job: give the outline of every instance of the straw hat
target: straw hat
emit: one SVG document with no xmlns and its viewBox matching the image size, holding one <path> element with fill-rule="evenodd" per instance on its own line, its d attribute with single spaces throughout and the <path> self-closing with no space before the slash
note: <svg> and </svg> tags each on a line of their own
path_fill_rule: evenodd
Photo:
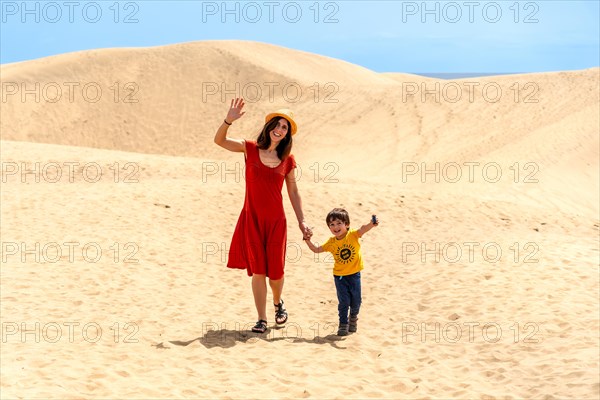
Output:
<svg viewBox="0 0 600 400">
<path fill-rule="evenodd" d="M 297 125 L 295 121 L 294 120 L 294 116 L 293 112 L 289 109 L 281 109 L 269 114 L 265 117 L 265 123 L 269 122 L 269 121 L 275 117 L 283 117 L 289 121 L 291 130 L 291 134 L 294 135 L 297 131 Z"/>
</svg>

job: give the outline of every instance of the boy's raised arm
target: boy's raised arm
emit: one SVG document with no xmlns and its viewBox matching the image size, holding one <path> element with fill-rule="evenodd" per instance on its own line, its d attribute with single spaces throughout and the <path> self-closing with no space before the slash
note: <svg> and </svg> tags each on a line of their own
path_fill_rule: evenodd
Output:
<svg viewBox="0 0 600 400">
<path fill-rule="evenodd" d="M 373 216 L 370 222 L 360 227 L 357 232 L 358 236 L 361 237 L 367 232 L 373 228 L 373 227 L 378 226 L 379 222 L 378 218 L 374 215 Z"/>
</svg>

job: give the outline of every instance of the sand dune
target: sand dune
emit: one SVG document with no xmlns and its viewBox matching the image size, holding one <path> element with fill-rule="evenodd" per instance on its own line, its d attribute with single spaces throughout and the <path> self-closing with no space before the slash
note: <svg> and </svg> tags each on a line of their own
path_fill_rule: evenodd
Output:
<svg viewBox="0 0 600 400">
<path fill-rule="evenodd" d="M 598 348 L 599 310 L 599 69 L 444 81 L 407 74 L 379 74 L 338 60 L 261 43 L 212 41 L 153 48 L 96 50 L 1 66 L 3 100 L 0 115 L 2 171 L 1 210 L 2 226 L 1 313 L 3 338 L 1 364 L 2 398 L 598 398 L 600 392 Z M 344 339 L 335 337 L 337 306 L 328 257 L 312 255 L 303 244 L 287 199 L 289 247 L 284 296 L 291 316 L 286 329 L 273 329 L 262 339 L 246 331 L 255 319 L 248 278 L 242 272 L 225 269 L 226 251 L 244 198 L 243 158 L 216 147 L 211 141 L 233 94 L 206 93 L 217 85 L 236 86 L 302 88 L 303 98 L 291 103 L 275 89 L 272 103 L 265 93 L 229 131 L 236 137 L 253 138 L 266 111 L 283 106 L 294 108 L 300 127 L 294 149 L 302 173 L 297 180 L 316 242 L 329 237 L 323 218 L 333 206 L 346 206 L 356 226 L 377 213 L 383 223 L 364 237 L 363 309 L 358 332 Z M 79 90 L 52 103 L 53 89 L 88 85 L 87 101 Z M 35 82 L 40 82 L 39 104 L 31 93 L 21 98 L 22 83 L 35 92 Z M 98 86 L 103 92 L 97 103 L 89 100 Z"/>
<path fill-rule="evenodd" d="M 237 160 L 235 154 L 224 154 L 219 147 L 208 145 L 215 129 L 235 92 L 248 98 L 247 115 L 230 131 L 239 137 L 255 137 L 263 114 L 286 104 L 296 111 L 302 132 L 296 151 L 300 160 L 311 166 L 318 161 L 335 163 L 338 176 L 348 177 L 369 174 L 374 181 L 384 182 L 409 171 L 406 163 L 479 163 L 499 162 L 506 177 L 517 172 L 508 169 L 516 162 L 536 164 L 535 169 L 559 181 L 571 181 L 573 161 L 584 162 L 574 170 L 587 176 L 574 197 L 589 200 L 589 187 L 598 181 L 599 68 L 582 71 L 492 77 L 446 81 L 405 74 L 380 74 L 334 59 L 260 43 L 209 41 L 146 49 L 114 49 L 65 54 L 2 68 L 3 100 L 0 122 L 3 139 L 82 146 L 144 153 L 189 156 L 230 161 Z M 360 163 L 342 153 L 332 150 L 342 139 L 345 149 L 359 149 Z M 596 201 L 586 201 L 585 206 L 598 212 Z M 271 59 L 278 59 L 277 67 L 270 64 Z"/>
</svg>

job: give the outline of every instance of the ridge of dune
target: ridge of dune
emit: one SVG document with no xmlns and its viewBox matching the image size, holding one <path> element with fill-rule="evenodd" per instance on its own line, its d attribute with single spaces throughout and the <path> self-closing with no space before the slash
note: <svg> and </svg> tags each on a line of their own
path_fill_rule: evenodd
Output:
<svg viewBox="0 0 600 400">
<path fill-rule="evenodd" d="M 331 57 L 261 42 L 237 40 L 207 40 L 150 47 L 128 48 L 112 48 L 85 50 L 50 56 L 39 59 L 1 65 L 5 73 L 13 72 L 15 67 L 19 67 L 19 74 L 37 74 L 44 69 L 54 70 L 64 66 L 74 67 L 69 72 L 76 72 L 88 70 L 90 66 L 85 62 L 96 63 L 107 66 L 115 66 L 110 59 L 119 58 L 119 67 L 125 67 L 122 62 L 131 62 L 136 57 L 157 61 L 192 64 L 204 72 L 210 71 L 214 75 L 209 77 L 231 78 L 232 73 L 243 74 L 238 65 L 257 71 L 265 71 L 277 77 L 283 77 L 294 82 L 311 85 L 315 80 L 329 79 L 333 81 L 350 82 L 357 84 L 390 84 L 392 80 L 364 67 Z M 228 75 L 219 76 L 226 70 Z"/>
</svg>

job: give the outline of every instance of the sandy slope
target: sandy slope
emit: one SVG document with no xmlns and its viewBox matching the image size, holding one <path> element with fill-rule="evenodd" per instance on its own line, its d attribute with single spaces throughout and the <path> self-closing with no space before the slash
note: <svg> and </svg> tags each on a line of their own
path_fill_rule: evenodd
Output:
<svg viewBox="0 0 600 400">
<path fill-rule="evenodd" d="M 10 82 L 46 85 L 50 82 L 98 83 L 104 94 L 96 104 L 83 100 L 49 102 L 8 94 L 1 110 L 3 180 L 1 197 L 2 247 L 2 398 L 447 398 L 597 398 L 599 394 L 598 214 L 599 70 L 480 78 L 448 82 L 402 74 L 379 74 L 337 60 L 260 43 L 238 42 L 199 42 L 158 48 L 107 50 L 75 53 L 1 67 L 3 96 Z M 248 280 L 242 272 L 224 268 L 226 251 L 243 199 L 242 157 L 217 148 L 211 139 L 232 95 L 203 97 L 203 83 L 231 82 L 297 84 L 306 96 L 292 106 L 301 125 L 294 150 L 302 171 L 298 179 L 307 217 L 319 242 L 329 236 L 322 220 L 329 209 L 343 204 L 350 211 L 353 225 L 360 225 L 377 212 L 382 225 L 364 237 L 363 307 L 358 333 L 343 339 L 334 336 L 337 310 L 329 258 L 310 255 L 301 240 L 287 199 L 289 242 L 285 297 L 291 316 L 287 329 L 274 329 L 263 339 L 245 332 L 255 318 Z M 230 130 L 237 137 L 253 137 L 265 111 L 286 103 L 280 94 L 248 104 L 247 115 Z M 117 80 L 122 91 L 126 82 L 137 83 L 136 103 L 115 102 L 110 87 Z M 337 84 L 336 103 L 315 100 L 309 88 L 316 83 L 322 92 L 329 81 Z M 440 85 L 440 102 L 433 95 L 407 94 L 425 82 L 428 90 Z M 503 96 L 495 103 L 484 97 L 481 88 L 501 88 Z M 40 162 L 39 174 L 20 175 L 22 167 L 33 168 Z M 450 89 L 461 87 L 462 99 L 454 102 Z M 439 184 L 434 174 L 420 175 L 423 169 L 433 170 L 439 164 Z M 76 242 L 73 258 L 69 259 L 69 242 Z M 34 251 L 21 257 L 21 245 Z M 81 252 L 85 243 L 90 249 L 85 260 Z M 96 246 L 103 254 L 93 263 Z M 22 328 L 35 331 L 22 336 Z"/>
</svg>

